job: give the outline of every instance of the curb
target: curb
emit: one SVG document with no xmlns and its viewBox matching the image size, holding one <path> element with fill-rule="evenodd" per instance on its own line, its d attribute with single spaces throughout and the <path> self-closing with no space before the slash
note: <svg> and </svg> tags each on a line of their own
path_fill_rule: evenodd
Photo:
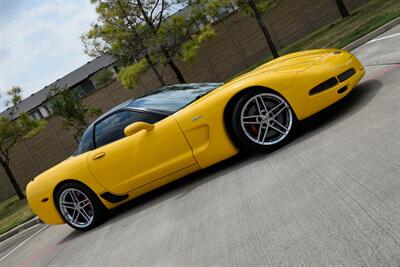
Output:
<svg viewBox="0 0 400 267">
<path fill-rule="evenodd" d="M 367 34 L 355 41 L 342 48 L 345 50 L 351 51 L 363 45 L 369 41 L 384 33 L 388 31 L 394 27 L 400 24 L 400 17 L 399 17 L 389 22 L 375 30 Z"/>
<path fill-rule="evenodd" d="M 0 236 L 0 242 L 2 242 L 16 235 L 21 232 L 38 224 L 42 223 L 42 221 L 37 217 L 34 218 L 20 225 L 1 235 Z"/>
</svg>

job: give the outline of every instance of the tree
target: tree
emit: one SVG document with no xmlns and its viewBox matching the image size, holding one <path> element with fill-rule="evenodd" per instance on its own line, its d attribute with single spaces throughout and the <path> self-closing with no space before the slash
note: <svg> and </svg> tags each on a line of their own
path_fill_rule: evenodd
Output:
<svg viewBox="0 0 400 267">
<path fill-rule="evenodd" d="M 171 68 L 175 74 L 177 79 L 181 83 L 185 83 L 185 80 L 181 71 L 177 65 L 174 60 L 173 55 L 169 49 L 168 39 L 163 36 L 160 39 L 159 32 L 168 32 L 169 28 L 164 26 L 166 19 L 170 15 L 169 9 L 174 5 L 172 1 L 165 0 L 157 1 L 148 1 L 136 0 L 131 6 L 132 10 L 137 10 L 136 16 L 143 22 L 144 29 L 143 33 L 147 38 L 147 42 L 146 46 L 152 50 L 154 54 L 161 56 L 161 62 L 168 64 Z M 159 9 L 159 11 L 155 13 L 153 12 Z M 171 20 L 175 20 L 172 17 Z"/>
<path fill-rule="evenodd" d="M 215 33 L 212 26 L 211 18 L 214 14 L 212 8 L 212 1 L 206 0 L 191 0 L 185 1 L 181 0 L 180 3 L 187 6 L 181 13 L 176 13 L 167 18 L 158 28 L 153 26 L 150 20 L 147 24 L 148 26 L 148 30 L 154 34 L 149 39 L 150 43 L 148 45 L 154 52 L 153 56 L 158 56 L 160 62 L 169 64 L 173 70 L 174 68 L 174 63 L 173 59 L 177 57 L 184 61 L 193 61 L 197 55 L 198 50 L 203 42 L 215 36 Z"/>
<path fill-rule="evenodd" d="M 257 1 L 255 0 L 247 0 L 248 4 L 252 10 L 257 21 L 260 27 L 268 45 L 274 58 L 278 58 L 279 56 L 278 52 L 273 42 L 264 19 L 261 14 L 261 7 L 260 9 L 258 4 L 257 6 Z M 266 7 L 269 5 L 264 5 L 262 6 Z"/>
<path fill-rule="evenodd" d="M 340 12 L 342 17 L 345 18 L 349 16 L 350 16 L 350 14 L 345 5 L 343 1 L 344 0 L 336 0 L 336 3 Z"/>
<path fill-rule="evenodd" d="M 92 82 L 93 82 L 96 88 L 100 88 L 111 82 L 115 77 L 114 78 L 114 73 L 112 69 L 108 67 L 109 68 L 104 68 L 95 73 L 91 78 Z"/>
<path fill-rule="evenodd" d="M 84 50 L 89 56 L 96 57 L 106 54 L 110 54 L 116 57 L 123 66 L 134 65 L 143 58 L 146 60 L 147 66 L 151 68 L 161 85 L 165 85 L 162 75 L 158 70 L 146 49 L 143 38 L 139 33 L 141 25 L 138 23 L 137 18 L 130 17 L 126 10 L 128 9 L 128 1 L 124 0 L 105 1 L 97 0 L 91 0 L 92 4 L 96 4 L 96 11 L 98 15 L 98 21 L 92 25 L 90 30 L 85 34 L 80 37 L 84 45 Z"/>
<path fill-rule="evenodd" d="M 10 151 L 13 146 L 22 140 L 32 138 L 42 130 L 46 124 L 46 122 L 41 120 L 40 121 L 32 119 L 24 112 L 20 113 L 18 118 L 16 118 L 18 108 L 18 104 L 22 101 L 21 94 L 22 90 L 19 86 L 14 86 L 7 92 L 9 99 L 6 103 L 7 106 L 11 107 L 10 117 L 0 116 L 0 162 L 16 193 L 21 200 L 25 198 L 23 193 L 17 182 L 14 174 L 10 167 Z"/>
<path fill-rule="evenodd" d="M 101 109 L 97 108 L 89 107 L 83 104 L 79 95 L 76 90 L 66 88 L 52 87 L 50 90 L 48 97 L 48 102 L 52 117 L 60 117 L 66 130 L 74 130 L 74 138 L 78 144 L 78 138 L 82 135 L 84 131 L 89 125 L 88 119 L 93 118 L 101 114 Z"/>
<path fill-rule="evenodd" d="M 216 1 L 220 3 L 219 9 L 222 6 L 227 6 L 233 4 L 241 9 L 243 13 L 249 16 L 255 17 L 264 37 L 269 48 L 274 58 L 278 58 L 279 56 L 277 49 L 272 39 L 269 31 L 265 21 L 262 15 L 265 12 L 270 8 L 277 4 L 278 0 L 223 0 L 221 1 Z"/>
<path fill-rule="evenodd" d="M 134 64 L 121 68 L 121 69 L 118 74 L 118 79 L 122 84 L 125 88 L 131 89 L 135 88 L 134 87 L 138 82 L 140 78 L 140 74 L 145 70 L 147 65 L 145 60 L 140 60 L 138 63 Z M 161 86 L 165 85 L 161 82 Z"/>
<path fill-rule="evenodd" d="M 201 43 L 214 35 L 213 30 L 207 16 L 207 0 L 201 0 L 187 1 L 183 0 L 150 0 L 146 1 L 140 0 L 135 1 L 127 0 L 92 0 L 96 7 L 99 18 L 97 23 L 93 24 L 89 32 L 82 37 L 87 53 L 94 55 L 105 53 L 111 54 L 122 60 L 123 72 L 119 77 L 123 77 L 125 81 L 137 82 L 138 74 L 148 67 L 152 68 L 154 73 L 159 72 L 155 66 L 159 63 L 164 66 L 168 65 L 175 74 L 177 80 L 181 83 L 185 82 L 184 76 L 175 61 L 177 57 L 186 61 L 193 59 Z M 173 14 L 176 10 L 185 5 L 188 6 L 185 12 Z M 162 73 L 157 73 L 161 86 L 165 84 Z M 133 87 L 131 82 L 128 87 Z"/>
</svg>

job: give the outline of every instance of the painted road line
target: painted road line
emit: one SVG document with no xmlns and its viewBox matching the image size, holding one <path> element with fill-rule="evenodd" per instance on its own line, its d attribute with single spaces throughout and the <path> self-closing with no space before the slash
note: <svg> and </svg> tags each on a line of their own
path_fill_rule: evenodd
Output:
<svg viewBox="0 0 400 267">
<path fill-rule="evenodd" d="M 382 69 L 378 71 L 374 72 L 369 75 L 366 76 L 366 81 L 373 80 L 378 80 L 384 76 L 388 73 L 392 71 L 397 68 L 400 68 L 400 64 L 391 64 L 393 65 L 388 65 Z"/>
<path fill-rule="evenodd" d="M 45 226 L 41 228 L 41 229 L 36 232 L 31 236 L 24 241 L 12 250 L 7 254 L 1 258 L 0 257 L 0 262 L 1 262 L 13 253 L 18 249 L 21 247 L 30 240 L 37 235 L 42 231 L 50 225 L 45 225 Z"/>
<path fill-rule="evenodd" d="M 368 44 L 376 42 L 387 39 L 395 37 L 400 36 L 400 33 L 396 33 L 398 34 L 394 34 L 387 36 L 383 37 L 374 39 L 366 43 Z"/>
</svg>

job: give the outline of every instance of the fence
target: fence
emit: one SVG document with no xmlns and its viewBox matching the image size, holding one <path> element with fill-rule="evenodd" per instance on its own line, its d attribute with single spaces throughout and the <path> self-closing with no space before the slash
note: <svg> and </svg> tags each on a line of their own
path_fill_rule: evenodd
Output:
<svg viewBox="0 0 400 267">
<path fill-rule="evenodd" d="M 219 21 L 215 26 L 217 35 L 212 39 L 205 42 L 199 50 L 199 54 L 195 61 L 190 63 L 179 63 L 186 80 L 191 82 L 214 81 L 223 81 L 240 70 L 245 68 L 267 57 L 269 51 L 255 19 L 243 16 L 238 11 Z M 31 140 L 26 140 L 17 144 L 13 149 L 11 155 L 11 167 L 23 189 L 31 179 L 40 173 L 60 162 L 72 154 L 76 147 L 76 142 L 71 133 L 63 129 L 59 120 L 53 118 L 48 120 L 48 125 L 41 133 Z M 340 17 L 340 14 L 334 0 L 282 0 L 276 8 L 265 14 L 266 21 L 271 31 L 271 35 L 278 48 L 283 47 L 300 38 L 310 32 Z M 104 111 L 130 98 L 141 95 L 158 86 L 158 82 L 152 71 L 146 71 L 141 77 L 141 82 L 135 90 L 130 91 L 126 90 L 116 81 L 96 91 L 83 100 L 86 105 L 99 107 Z M 0 167 L 0 201 L 15 194 L 4 172 Z M 348 0 L 344 2 L 351 11 L 368 0 Z M 175 82 L 174 76 L 170 69 L 166 68 L 160 71 L 164 71 L 167 83 Z"/>
</svg>

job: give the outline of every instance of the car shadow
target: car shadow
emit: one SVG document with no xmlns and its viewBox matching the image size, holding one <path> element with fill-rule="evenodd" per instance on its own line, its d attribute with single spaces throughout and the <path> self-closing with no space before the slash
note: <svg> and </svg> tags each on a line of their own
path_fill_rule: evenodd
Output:
<svg viewBox="0 0 400 267">
<path fill-rule="evenodd" d="M 348 119 L 359 111 L 369 103 L 378 93 L 383 86 L 382 82 L 378 80 L 368 80 L 360 84 L 350 92 L 347 96 L 331 106 L 316 114 L 308 118 L 300 123 L 298 132 L 293 140 L 284 146 L 274 151 L 267 153 L 260 153 L 246 154 L 242 153 L 232 158 L 217 164 L 177 181 L 178 182 L 186 180 L 185 185 L 185 192 L 176 197 L 181 198 L 193 191 L 197 187 L 211 180 L 241 168 L 242 166 L 250 164 L 256 161 L 263 160 L 270 157 L 284 149 L 297 144 L 334 126 L 344 120 Z"/>
<path fill-rule="evenodd" d="M 343 121 L 348 119 L 367 105 L 378 93 L 383 86 L 381 81 L 373 79 L 361 83 L 348 94 L 347 96 L 331 106 L 301 122 L 300 129 L 296 142 L 301 141 L 302 139 L 311 135 L 315 135 L 330 128 Z"/>
<path fill-rule="evenodd" d="M 359 111 L 364 107 L 376 96 L 383 85 L 379 80 L 368 80 L 361 83 L 347 96 L 330 107 L 307 119 L 301 122 L 299 132 L 292 142 L 277 150 L 266 154 L 262 153 L 247 154 L 241 153 L 233 157 L 168 184 L 123 204 L 111 211 L 111 215 L 107 221 L 92 231 L 85 233 L 74 231 L 65 237 L 60 243 L 65 243 L 84 236 L 108 226 L 118 221 L 163 202 L 168 199 L 174 198 L 179 199 L 184 197 L 200 186 L 220 177 L 235 171 L 253 162 L 267 159 L 280 151 L 301 142 L 330 128 L 344 120 L 348 119 Z"/>
</svg>

